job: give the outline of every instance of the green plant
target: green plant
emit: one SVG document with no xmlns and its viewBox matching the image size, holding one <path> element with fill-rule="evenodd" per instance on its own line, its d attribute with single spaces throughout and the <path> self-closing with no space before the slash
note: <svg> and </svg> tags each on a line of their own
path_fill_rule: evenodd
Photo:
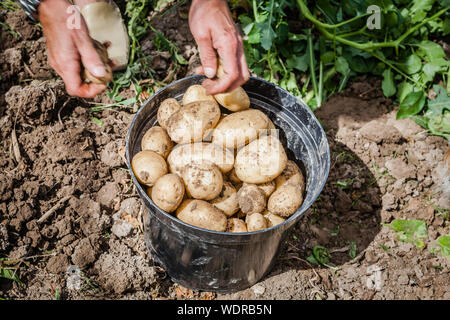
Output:
<svg viewBox="0 0 450 320">
<path fill-rule="evenodd" d="M 307 257 L 307 261 L 313 264 L 315 264 L 322 265 L 331 269 L 335 271 L 339 271 L 339 268 L 332 266 L 329 263 L 330 258 L 331 260 L 331 255 L 325 247 L 317 245 L 313 249 L 312 255 L 311 255 Z"/>
<path fill-rule="evenodd" d="M 445 236 L 441 236 L 437 239 L 436 244 L 438 244 L 440 247 L 442 255 L 447 258 L 450 258 L 450 236 L 446 235 Z"/>
<path fill-rule="evenodd" d="M 420 220 L 404 220 L 398 219 L 391 222 L 391 224 L 383 224 L 389 227 L 395 231 L 397 235 L 399 241 L 412 243 L 419 248 L 423 248 L 425 245 L 424 240 L 428 239 L 427 228 L 425 222 Z"/>
</svg>

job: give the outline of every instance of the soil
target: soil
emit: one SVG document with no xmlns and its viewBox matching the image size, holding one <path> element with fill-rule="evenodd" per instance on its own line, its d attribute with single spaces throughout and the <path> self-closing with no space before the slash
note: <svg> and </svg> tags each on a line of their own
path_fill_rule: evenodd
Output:
<svg viewBox="0 0 450 320">
<path fill-rule="evenodd" d="M 227 295 L 205 292 L 194 292 L 172 282 L 161 267 L 155 265 L 144 244 L 142 229 L 143 210 L 124 161 L 125 136 L 136 108 L 118 108 L 95 113 L 102 125 L 92 120 L 92 101 L 68 97 L 63 83 L 48 66 L 44 40 L 39 27 L 30 23 L 21 11 L 10 12 L 0 11 L 0 19 L 18 33 L 17 37 L 0 28 L 0 135 L 0 260 L 0 266 L 12 267 L 21 283 L 0 277 L 0 297 L 7 299 L 52 299 L 59 295 L 63 299 L 364 299 L 450 299 L 449 260 L 434 250 L 436 238 L 449 233 L 449 223 L 442 211 L 450 209 L 450 162 L 443 159 L 450 146 L 445 139 L 429 135 L 411 120 L 395 120 L 396 106 L 382 95 L 380 80 L 362 77 L 355 80 L 343 93 L 335 95 L 316 112 L 327 133 L 332 156 L 329 178 L 320 197 L 294 228 L 272 271 L 260 282 L 247 290 Z M 185 8 L 169 11 L 165 18 L 155 18 L 152 24 L 178 46 L 190 64 L 170 76 L 173 80 L 193 73 L 199 62 L 193 39 L 188 30 Z M 385 225 L 395 219 L 419 219 L 427 222 L 428 234 L 425 248 L 420 249 L 412 244 L 398 241 L 394 231 Z M 153 66 L 160 80 L 167 78 L 171 60 L 167 53 L 157 53 L 150 34 L 145 43 L 147 53 L 154 55 Z M 330 268 L 311 264 L 307 259 L 316 245 L 326 246 L 331 255 Z M 107 104 L 109 98 L 103 93 L 93 101 Z M 122 92 L 123 97 L 135 94 L 129 89 Z"/>
</svg>

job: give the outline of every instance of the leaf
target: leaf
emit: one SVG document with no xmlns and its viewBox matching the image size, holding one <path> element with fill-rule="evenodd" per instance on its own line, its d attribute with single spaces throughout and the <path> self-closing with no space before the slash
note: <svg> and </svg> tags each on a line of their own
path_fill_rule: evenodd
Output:
<svg viewBox="0 0 450 320">
<path fill-rule="evenodd" d="M 262 23 L 258 23 L 256 24 L 261 31 L 260 37 L 260 41 L 261 45 L 265 50 L 269 50 L 272 46 L 273 41 L 276 36 L 276 34 L 269 22 L 266 22 Z"/>
<path fill-rule="evenodd" d="M 336 59 L 336 63 L 335 66 L 337 71 L 343 75 L 347 75 L 350 70 L 349 65 L 347 61 L 344 57 L 341 56 Z"/>
<path fill-rule="evenodd" d="M 406 81 L 403 81 L 398 85 L 397 96 L 399 102 L 402 102 L 407 95 L 414 90 L 414 86 L 410 83 Z"/>
<path fill-rule="evenodd" d="M 382 89 L 384 94 L 386 97 L 390 97 L 394 95 L 396 93 L 396 89 L 393 77 L 393 73 L 391 69 L 386 69 L 383 73 Z"/>
<path fill-rule="evenodd" d="M 356 257 L 357 250 L 357 246 L 355 241 L 351 241 L 350 244 L 349 256 L 352 260 L 353 259 Z"/>
<path fill-rule="evenodd" d="M 305 54 L 301 56 L 296 56 L 294 55 L 287 59 L 286 61 L 287 67 L 292 69 L 294 68 L 300 71 L 304 72 L 308 69 L 309 63 L 309 56 L 306 54 Z"/>
<path fill-rule="evenodd" d="M 413 2 L 413 6 L 411 7 L 410 14 L 412 23 L 416 23 L 422 21 L 427 15 L 427 11 L 429 11 L 432 7 L 435 0 L 414 0 Z"/>
<path fill-rule="evenodd" d="M 412 54 L 402 61 L 398 63 L 396 63 L 400 69 L 408 74 L 413 74 L 418 72 L 421 70 L 422 64 L 421 60 L 416 54 Z"/>
<path fill-rule="evenodd" d="M 404 242 L 412 243 L 419 248 L 423 248 L 425 245 L 424 240 L 428 238 L 427 229 L 425 222 L 421 220 L 402 220 L 398 219 L 391 222 L 388 226 L 396 232 L 398 237 L 398 240 Z"/>
<path fill-rule="evenodd" d="M 431 111 L 433 115 L 442 115 L 445 109 L 450 110 L 450 98 L 447 94 L 445 89 L 442 86 L 438 85 L 434 85 L 433 88 L 436 94 L 436 98 L 434 100 L 428 99 L 428 110 L 430 110 Z"/>
<path fill-rule="evenodd" d="M 428 62 L 432 62 L 443 58 L 446 56 L 444 51 L 442 47 L 438 44 L 429 40 L 424 40 L 414 46 L 420 47 L 419 48 L 417 52 L 417 53 L 424 58 L 424 60 Z"/>
<path fill-rule="evenodd" d="M 441 136 L 447 139 L 448 141 L 450 138 L 450 112 L 446 112 L 444 115 L 440 115 L 429 117 L 427 125 L 428 125 L 428 129 L 432 134 Z"/>
<path fill-rule="evenodd" d="M 413 116 L 420 112 L 423 108 L 425 104 L 425 99 L 426 97 L 423 91 L 418 91 L 416 92 L 410 92 L 404 99 L 400 104 L 399 109 L 396 116 L 397 119 L 402 119 Z"/>
<path fill-rule="evenodd" d="M 445 258 L 450 258 L 450 236 L 446 235 L 445 236 L 441 236 L 437 239 L 436 243 L 441 247 L 441 252 Z"/>
</svg>

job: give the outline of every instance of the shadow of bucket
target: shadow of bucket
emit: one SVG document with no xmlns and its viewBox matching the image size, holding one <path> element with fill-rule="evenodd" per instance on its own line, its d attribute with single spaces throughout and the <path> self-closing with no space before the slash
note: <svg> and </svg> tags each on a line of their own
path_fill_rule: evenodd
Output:
<svg viewBox="0 0 450 320">
<path fill-rule="evenodd" d="M 243 86 L 251 101 L 251 107 L 263 111 L 281 131 L 280 139 L 287 151 L 289 159 L 296 161 L 304 171 L 306 179 L 306 189 L 303 203 L 296 213 L 280 225 L 259 231 L 238 234 L 212 231 L 190 225 L 159 209 L 147 195 L 145 189 L 137 180 L 131 169 L 131 159 L 140 149 L 142 137 L 149 128 L 157 124 L 157 109 L 161 102 L 167 98 L 175 98 L 181 102 L 183 94 L 189 86 L 201 83 L 204 77 L 197 75 L 180 79 L 160 90 L 145 102 L 132 121 L 127 137 L 127 164 L 140 197 L 147 210 L 144 219 L 144 231 L 146 244 L 156 262 L 163 266 L 173 281 L 191 289 L 227 293 L 245 289 L 255 284 L 270 270 L 276 259 L 284 239 L 288 236 L 289 230 L 318 197 L 327 179 L 330 166 L 330 152 L 326 136 L 319 122 L 306 105 L 285 90 L 266 81 L 253 77 Z"/>
</svg>

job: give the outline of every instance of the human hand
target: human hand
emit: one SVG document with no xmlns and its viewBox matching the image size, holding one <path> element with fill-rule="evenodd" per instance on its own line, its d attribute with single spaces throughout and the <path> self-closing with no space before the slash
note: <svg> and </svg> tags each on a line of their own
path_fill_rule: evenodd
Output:
<svg viewBox="0 0 450 320">
<path fill-rule="evenodd" d="M 189 14 L 189 24 L 191 32 L 199 48 L 201 62 L 202 66 L 198 72 L 204 74 L 209 78 L 202 83 L 208 94 L 214 94 L 231 91 L 246 82 L 250 76 L 244 52 L 242 39 L 234 23 L 226 1 L 224 0 L 193 0 L 191 6 Z M 224 75 L 219 79 L 215 77 L 217 70 L 217 53 L 220 58 L 224 71 Z"/>
<path fill-rule="evenodd" d="M 80 75 L 81 69 L 80 62 L 94 76 L 100 78 L 106 75 L 106 70 L 100 58 L 93 45 L 85 22 L 80 13 L 80 28 L 70 29 L 67 24 L 69 14 L 67 10 L 71 4 L 65 0 L 43 0 L 38 7 L 39 20 L 43 28 L 43 32 L 46 39 L 50 66 L 61 76 L 65 83 L 68 94 L 79 97 L 90 98 L 94 97 L 107 88 L 102 84 L 92 84 L 83 83 Z"/>
</svg>

